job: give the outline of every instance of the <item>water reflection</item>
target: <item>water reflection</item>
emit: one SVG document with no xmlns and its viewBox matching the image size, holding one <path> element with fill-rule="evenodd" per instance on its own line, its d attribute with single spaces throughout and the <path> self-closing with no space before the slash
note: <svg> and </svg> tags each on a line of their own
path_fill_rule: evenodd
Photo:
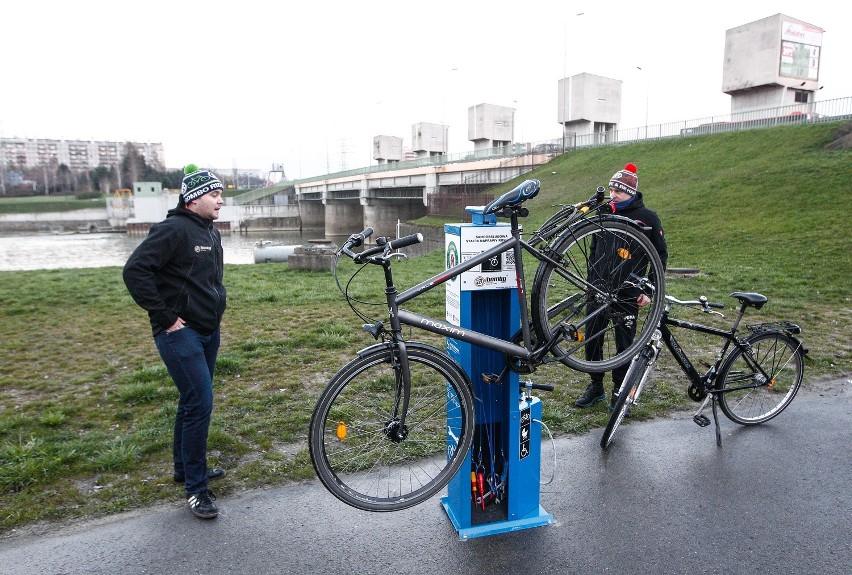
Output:
<svg viewBox="0 0 852 575">
<path fill-rule="evenodd" d="M 43 234 L 0 236 L 0 271 L 48 269 L 67 269 L 114 266 L 123 266 L 132 251 L 143 240 L 145 236 L 129 236 L 119 233 L 96 233 L 88 234 L 53 235 Z M 254 264 L 254 247 L 258 241 L 274 241 L 289 245 L 303 244 L 312 239 L 325 238 L 323 229 L 306 229 L 301 232 L 260 232 L 244 235 L 226 233 L 222 235 L 225 264 Z M 332 237 L 328 238 L 339 245 L 343 238 Z"/>
</svg>

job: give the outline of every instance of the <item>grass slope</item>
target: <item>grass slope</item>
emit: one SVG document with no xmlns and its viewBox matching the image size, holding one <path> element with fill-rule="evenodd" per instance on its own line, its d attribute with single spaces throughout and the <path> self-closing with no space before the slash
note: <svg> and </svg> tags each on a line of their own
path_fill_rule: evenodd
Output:
<svg viewBox="0 0 852 575">
<path fill-rule="evenodd" d="M 753 322 L 784 318 L 801 322 L 810 351 L 807 378 L 850 374 L 850 227 L 847 189 L 852 178 L 852 152 L 826 149 L 841 124 L 819 124 L 669 140 L 571 152 L 524 176 L 541 179 L 544 191 L 528 204 L 532 215 L 523 224 L 532 230 L 554 211 L 551 205 L 584 200 L 628 160 L 638 165 L 644 199 L 663 219 L 671 252 L 670 267 L 699 267 L 698 277 L 669 279 L 669 293 L 684 299 L 704 295 L 731 304 L 730 291 L 758 291 L 770 297 L 769 305 L 751 315 Z M 182 497 L 182 487 L 170 481 L 171 424 L 177 394 L 154 349 L 146 314 L 134 305 L 123 285 L 119 268 L 0 272 L 0 533 L 37 522 L 106 514 Z M 228 467 L 228 476 L 216 485 L 218 494 L 313 477 L 305 446 L 306 428 L 315 399 L 330 376 L 370 340 L 339 296 L 330 273 L 294 272 L 280 265 L 227 266 L 229 305 L 223 324 L 223 343 L 215 381 L 216 403 L 210 437 L 210 463 Z M 557 390 L 544 396 L 545 422 L 556 433 L 580 433 L 605 423 L 608 414 L 603 406 L 584 411 L 572 408 L 588 377 L 551 364 L 533 375 L 534 380 L 556 384 Z M 634 413 L 633 421 L 692 405 L 684 394 L 685 380 L 665 352 L 643 406 Z M 435 253 L 396 264 L 398 286 L 407 287 L 443 268 L 443 253 Z M 716 342 L 684 334 L 681 343 L 697 357 L 713 357 Z M 409 308 L 442 318 L 443 292 L 436 290 Z M 357 284 L 359 298 L 382 301 L 377 283 L 363 280 Z M 692 318 L 725 327 L 731 319 L 722 320 L 693 314 Z M 512 188 L 520 179 L 497 187 L 495 195 Z M 442 340 L 413 334 L 441 346 Z"/>
</svg>

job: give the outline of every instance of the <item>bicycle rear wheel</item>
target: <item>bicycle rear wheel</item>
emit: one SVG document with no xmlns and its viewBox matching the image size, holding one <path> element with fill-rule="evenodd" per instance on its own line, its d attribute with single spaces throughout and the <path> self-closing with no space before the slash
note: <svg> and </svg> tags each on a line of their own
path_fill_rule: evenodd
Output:
<svg viewBox="0 0 852 575">
<path fill-rule="evenodd" d="M 600 446 L 603 450 L 608 448 L 617 429 L 638 397 L 639 388 L 645 378 L 650 361 L 644 354 L 640 354 L 632 363 L 625 377 L 600 442 Z"/>
<path fill-rule="evenodd" d="M 563 338 L 551 349 L 554 355 L 570 368 L 589 373 L 609 371 L 628 362 L 650 339 L 661 317 L 665 292 L 664 271 L 659 255 L 651 242 L 640 228 L 630 222 L 614 218 L 593 218 L 584 220 L 568 229 L 548 253 L 559 265 L 544 261 L 539 265 L 533 283 L 531 310 L 533 324 L 540 342 L 548 342 L 557 330 L 564 330 Z M 653 289 L 647 292 L 651 302 L 641 308 L 635 304 L 641 291 L 634 285 L 643 277 Z M 617 331 L 621 333 L 622 340 L 630 340 L 628 333 L 636 331 L 631 343 L 619 347 L 616 342 Z"/>
<path fill-rule="evenodd" d="M 786 408 L 794 398 L 801 384 L 804 368 L 803 355 L 798 341 L 782 332 L 760 332 L 746 338 L 751 350 L 750 357 L 746 357 L 740 349 L 735 349 L 721 366 L 716 386 L 720 407 L 725 415 L 734 422 L 744 425 L 755 425 L 770 420 Z M 757 365 L 770 377 L 767 381 L 758 370 Z"/>
<path fill-rule="evenodd" d="M 403 430 L 400 429 L 396 409 L 401 388 L 399 369 L 394 367 L 396 350 L 389 346 L 379 346 L 362 354 L 341 369 L 331 380 L 319 398 L 310 423 L 309 442 L 310 456 L 319 479 L 334 496 L 353 507 L 370 511 L 394 511 L 404 509 L 425 501 L 448 484 L 464 461 L 473 439 L 473 401 L 467 377 L 457 364 L 439 350 L 422 344 L 410 343 L 407 347 L 411 378 L 411 393 Z"/>
</svg>

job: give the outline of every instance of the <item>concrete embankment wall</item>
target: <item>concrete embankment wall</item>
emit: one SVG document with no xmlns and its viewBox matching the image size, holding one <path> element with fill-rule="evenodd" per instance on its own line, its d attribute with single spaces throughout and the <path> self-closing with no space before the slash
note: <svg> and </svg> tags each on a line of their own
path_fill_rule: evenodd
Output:
<svg viewBox="0 0 852 575">
<path fill-rule="evenodd" d="M 60 212 L 30 213 L 18 214 L 0 214 L 0 232 L 60 232 L 95 231 L 110 229 L 110 225 L 105 207 L 104 209 L 89 209 Z"/>
</svg>

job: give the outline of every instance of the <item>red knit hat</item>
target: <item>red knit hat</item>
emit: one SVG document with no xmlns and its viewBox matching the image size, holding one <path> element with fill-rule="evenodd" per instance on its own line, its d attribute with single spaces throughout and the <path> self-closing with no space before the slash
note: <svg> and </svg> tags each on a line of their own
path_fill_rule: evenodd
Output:
<svg viewBox="0 0 852 575">
<path fill-rule="evenodd" d="M 632 163 L 627 163 L 624 169 L 620 170 L 613 175 L 609 182 L 609 187 L 624 192 L 634 197 L 639 190 L 639 182 L 637 174 L 636 176 L 637 169 L 636 165 Z"/>
</svg>

